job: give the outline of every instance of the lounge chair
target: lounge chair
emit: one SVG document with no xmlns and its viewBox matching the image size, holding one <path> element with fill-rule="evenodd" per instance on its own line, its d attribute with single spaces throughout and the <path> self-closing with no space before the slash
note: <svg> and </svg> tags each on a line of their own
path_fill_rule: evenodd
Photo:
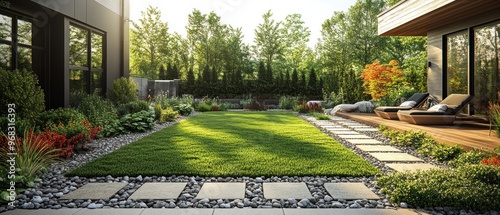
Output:
<svg viewBox="0 0 500 215">
<path fill-rule="evenodd" d="M 460 113 L 463 108 L 465 108 L 472 98 L 472 96 L 465 94 L 451 94 L 442 101 L 437 105 L 430 108 L 426 111 L 420 110 L 403 110 L 396 112 L 400 120 L 403 121 L 415 124 L 453 124 L 456 118 L 456 115 Z"/>
<path fill-rule="evenodd" d="M 429 95 L 429 93 L 414 93 L 408 100 L 404 102 L 399 106 L 382 106 L 378 107 L 374 110 L 377 115 L 381 117 L 386 119 L 395 120 L 399 119 L 397 113 L 400 110 L 409 110 L 414 108 L 419 107 L 425 103 L 426 99 Z"/>
</svg>

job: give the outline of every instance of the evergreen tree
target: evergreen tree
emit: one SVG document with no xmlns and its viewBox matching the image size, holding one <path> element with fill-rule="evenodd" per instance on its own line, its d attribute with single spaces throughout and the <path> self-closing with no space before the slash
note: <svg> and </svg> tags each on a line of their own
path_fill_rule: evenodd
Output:
<svg viewBox="0 0 500 215">
<path fill-rule="evenodd" d="M 297 70 L 295 68 L 292 74 L 291 84 L 289 86 L 291 90 L 290 93 L 295 96 L 300 95 L 299 83 Z"/>
<path fill-rule="evenodd" d="M 190 68 L 187 74 L 187 76 L 186 85 L 187 85 L 185 89 L 187 89 L 188 92 L 185 93 L 191 94 L 195 94 L 195 92 L 194 91 L 196 82 L 193 70 Z"/>
<path fill-rule="evenodd" d="M 174 64 L 174 65 L 172 69 L 172 74 L 173 72 L 172 77 L 173 79 L 171 80 L 176 79 L 180 79 L 180 73 L 178 68 L 177 65 Z"/>
<path fill-rule="evenodd" d="M 169 64 L 168 62 L 167 67 L 166 74 L 164 79 L 162 80 L 173 80 L 173 70 L 170 62 Z"/>
<path fill-rule="evenodd" d="M 286 70 L 286 72 L 283 85 L 284 87 L 284 94 L 289 95 L 293 94 L 292 93 L 291 89 L 290 88 L 291 83 L 289 71 L 290 70 Z"/>
<path fill-rule="evenodd" d="M 312 99 L 317 99 L 317 94 L 316 96 L 317 90 L 317 77 L 314 68 L 311 68 L 311 70 L 309 74 L 308 89 L 308 97 Z"/>
<path fill-rule="evenodd" d="M 160 68 L 158 78 L 160 80 L 165 80 L 166 73 L 165 75 L 165 69 L 163 65 L 161 65 Z"/>
<path fill-rule="evenodd" d="M 260 94 L 265 93 L 267 90 L 267 82 L 266 78 L 267 74 L 265 73 L 267 73 L 264 62 L 261 61 L 259 64 L 258 75 L 258 82 L 257 80 L 258 86 L 256 92 Z"/>
<path fill-rule="evenodd" d="M 301 72 L 301 79 L 299 85 L 299 89 L 300 89 L 299 91 L 301 95 L 306 96 L 307 96 L 308 92 L 307 94 L 307 82 L 305 72 Z"/>
</svg>

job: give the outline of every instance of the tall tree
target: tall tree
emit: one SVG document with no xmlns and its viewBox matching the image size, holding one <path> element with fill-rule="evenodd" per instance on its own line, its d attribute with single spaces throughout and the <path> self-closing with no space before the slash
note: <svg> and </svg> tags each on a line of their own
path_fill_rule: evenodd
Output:
<svg viewBox="0 0 500 215">
<path fill-rule="evenodd" d="M 312 50 L 307 46 L 311 32 L 302 20 L 300 14 L 289 14 L 285 19 L 280 30 L 281 35 L 283 42 L 283 69 L 306 69 L 305 60 Z"/>
<path fill-rule="evenodd" d="M 164 61 L 166 56 L 168 56 L 168 44 L 169 40 L 168 27 L 167 23 L 163 23 L 161 20 L 161 11 L 155 7 L 149 6 L 146 10 L 141 12 L 141 17 L 138 22 L 140 23 L 132 22 L 133 28 L 131 28 L 131 66 L 136 75 L 151 79 L 155 79 L 160 65 Z"/>
<path fill-rule="evenodd" d="M 254 53 L 258 60 L 264 61 L 266 65 L 273 65 L 273 62 L 282 54 L 283 50 L 283 41 L 281 36 L 280 31 L 281 22 L 276 22 L 272 17 L 271 9 L 262 15 L 263 23 L 259 24 L 255 30 L 255 34 L 254 43 L 253 49 Z"/>
</svg>

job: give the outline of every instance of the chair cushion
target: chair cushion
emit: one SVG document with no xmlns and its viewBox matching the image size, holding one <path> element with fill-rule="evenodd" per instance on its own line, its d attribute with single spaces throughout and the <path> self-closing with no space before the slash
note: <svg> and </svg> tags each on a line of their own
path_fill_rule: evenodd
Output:
<svg viewBox="0 0 500 215">
<path fill-rule="evenodd" d="M 446 112 L 446 111 L 448 108 L 449 107 L 445 104 L 439 104 L 435 105 L 431 107 L 426 111 L 430 112 Z"/>
<path fill-rule="evenodd" d="M 400 106 L 401 107 L 413 107 L 418 103 L 415 101 L 407 101 L 403 102 Z"/>
</svg>

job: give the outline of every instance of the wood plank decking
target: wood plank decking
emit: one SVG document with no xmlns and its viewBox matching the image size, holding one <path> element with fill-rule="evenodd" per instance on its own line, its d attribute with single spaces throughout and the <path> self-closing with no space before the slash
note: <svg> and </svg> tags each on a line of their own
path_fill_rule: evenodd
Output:
<svg viewBox="0 0 500 215">
<path fill-rule="evenodd" d="M 464 149 L 469 150 L 473 148 L 481 149 L 492 150 L 500 145 L 500 138 L 497 137 L 495 131 L 491 131 L 491 135 L 489 135 L 489 124 L 475 122 L 468 120 L 457 120 L 454 125 L 416 125 L 396 120 L 389 120 L 378 117 L 376 114 L 370 113 L 345 113 L 337 112 L 336 115 L 376 127 L 382 124 L 385 125 L 391 129 L 400 130 L 398 131 L 412 130 L 416 131 L 420 130 L 425 132 L 431 136 L 436 140 L 444 144 L 451 145 L 460 144 Z"/>
</svg>

